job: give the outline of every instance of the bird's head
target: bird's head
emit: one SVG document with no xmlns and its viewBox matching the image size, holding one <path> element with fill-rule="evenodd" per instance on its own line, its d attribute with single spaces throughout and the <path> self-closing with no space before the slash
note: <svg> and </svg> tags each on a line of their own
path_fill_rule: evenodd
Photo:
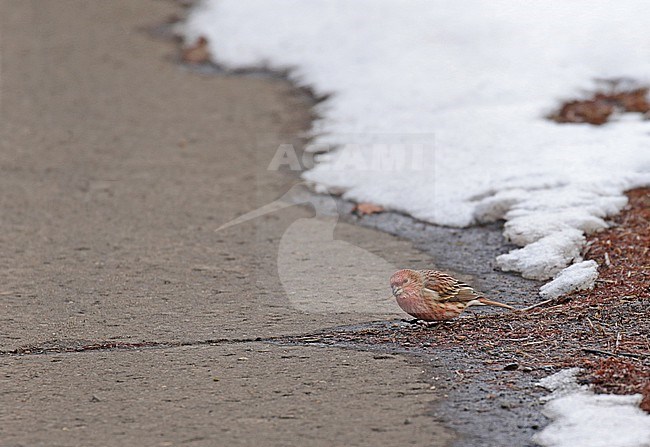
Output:
<svg viewBox="0 0 650 447">
<path fill-rule="evenodd" d="M 404 293 L 404 291 L 412 288 L 417 286 L 422 283 L 422 275 L 414 270 L 407 269 L 403 269 L 396 272 L 391 276 L 390 280 L 391 286 L 393 293 L 396 297 Z"/>
</svg>

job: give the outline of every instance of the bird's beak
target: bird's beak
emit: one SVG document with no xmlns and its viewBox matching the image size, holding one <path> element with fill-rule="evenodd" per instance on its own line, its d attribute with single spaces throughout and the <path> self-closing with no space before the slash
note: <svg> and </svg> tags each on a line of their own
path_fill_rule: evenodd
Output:
<svg viewBox="0 0 650 447">
<path fill-rule="evenodd" d="M 392 290 L 394 296 L 398 296 L 402 294 L 403 293 L 403 289 L 401 287 L 394 285 L 391 286 Z"/>
</svg>

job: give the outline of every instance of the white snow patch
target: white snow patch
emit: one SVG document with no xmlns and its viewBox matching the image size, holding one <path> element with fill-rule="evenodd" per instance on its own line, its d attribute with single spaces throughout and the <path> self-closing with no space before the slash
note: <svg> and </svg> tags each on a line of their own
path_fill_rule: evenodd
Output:
<svg viewBox="0 0 650 447">
<path fill-rule="evenodd" d="M 497 257 L 497 263 L 502 270 L 522 272 L 523 277 L 534 279 L 546 279 L 558 273 L 570 262 L 579 258 L 580 248 L 586 241 L 582 231 L 575 229 L 567 228 L 544 237 L 520 249 L 515 250 Z"/>
<path fill-rule="evenodd" d="M 545 399 L 544 414 L 553 421 L 532 439 L 537 443 L 547 447 L 650 447 L 650 416 L 641 410 L 638 406 L 641 400 L 641 395 L 596 395 L 587 388 L 576 383 L 575 376 L 579 369 L 571 368 L 542 379 L 538 385 L 554 392 Z"/>
<path fill-rule="evenodd" d="M 574 392 L 578 390 L 588 390 L 587 385 L 579 385 L 576 381 L 576 375 L 580 372 L 580 368 L 575 367 L 562 370 L 556 373 L 541 379 L 536 385 L 552 392 L 549 396 L 542 397 L 542 401 L 548 401 Z"/>
<path fill-rule="evenodd" d="M 578 290 L 592 289 L 598 276 L 598 265 L 594 260 L 589 260 L 576 263 L 563 270 L 550 282 L 542 286 L 540 290 L 540 295 L 545 298 L 555 298 L 570 292 Z"/>
<path fill-rule="evenodd" d="M 543 118 L 563 98 L 571 97 L 590 87 L 593 79 L 628 77 L 647 84 L 650 78 L 650 36 L 647 25 L 650 3 L 644 0 L 581 0 L 558 2 L 524 2 L 517 0 L 413 0 L 406 2 L 395 0 L 206 0 L 192 12 L 183 30 L 189 42 L 204 34 L 217 61 L 232 68 L 266 65 L 278 69 L 293 67 L 291 76 L 296 83 L 313 85 L 318 92 L 335 94 L 316 109 L 323 118 L 315 123 L 316 144 L 339 149 L 319 157 L 317 165 L 302 175 L 321 191 L 343 191 L 348 199 L 375 203 L 433 223 L 459 227 L 506 218 L 505 237 L 524 248 L 499 257 L 499 266 L 530 278 L 549 279 L 576 259 L 585 240 L 584 234 L 606 227 L 605 218 L 620 211 L 627 201 L 622 191 L 650 183 L 650 122 L 629 116 L 600 127 L 585 125 L 560 125 Z"/>
</svg>

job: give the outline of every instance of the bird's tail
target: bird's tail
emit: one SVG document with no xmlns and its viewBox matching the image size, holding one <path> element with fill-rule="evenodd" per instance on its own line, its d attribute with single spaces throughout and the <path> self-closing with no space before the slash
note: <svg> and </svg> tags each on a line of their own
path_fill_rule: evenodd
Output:
<svg viewBox="0 0 650 447">
<path fill-rule="evenodd" d="M 515 310 L 515 308 L 509 305 L 495 301 L 493 301 L 483 297 L 481 297 L 476 300 L 480 302 L 480 303 L 484 305 L 488 305 L 500 307 L 512 310 Z"/>
</svg>

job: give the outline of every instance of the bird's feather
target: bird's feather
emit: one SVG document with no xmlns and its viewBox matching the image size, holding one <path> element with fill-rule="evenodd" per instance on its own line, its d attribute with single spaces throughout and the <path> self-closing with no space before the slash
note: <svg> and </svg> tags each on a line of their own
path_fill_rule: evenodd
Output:
<svg viewBox="0 0 650 447">
<path fill-rule="evenodd" d="M 424 280 L 424 291 L 430 295 L 432 299 L 442 302 L 458 302 L 467 303 L 477 299 L 481 296 L 472 288 L 468 285 L 444 273 L 432 270 L 420 270 L 419 272 L 422 276 Z"/>
</svg>

